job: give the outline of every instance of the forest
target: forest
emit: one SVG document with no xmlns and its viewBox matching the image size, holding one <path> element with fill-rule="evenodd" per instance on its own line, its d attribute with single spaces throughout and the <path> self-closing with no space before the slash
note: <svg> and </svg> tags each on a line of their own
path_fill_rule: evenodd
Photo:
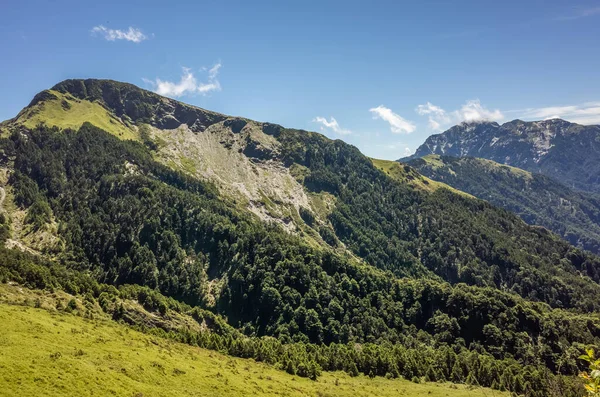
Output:
<svg viewBox="0 0 600 397">
<path fill-rule="evenodd" d="M 558 388 L 562 395 L 579 395 L 581 387 L 571 376 L 583 368 L 577 358 L 585 346 L 597 344 L 600 338 L 598 257 L 572 247 L 544 229 L 528 226 L 517 217 L 480 200 L 466 198 L 445 190 L 425 194 L 389 179 L 353 146 L 302 131 L 271 128 L 270 132 L 282 143 L 285 165 L 299 164 L 308 169 L 302 180 L 307 189 L 333 193 L 339 200 L 326 225 L 312 225 L 323 235 L 328 229 L 330 246 L 315 246 L 273 224 L 264 223 L 220 194 L 213 185 L 169 168 L 153 160 L 151 145 L 121 140 L 87 123 L 78 131 L 41 127 L 26 133 L 16 132 L 0 142 L 4 161 L 15 167 L 10 179 L 17 205 L 29 209 L 27 222 L 37 229 L 55 221 L 66 248 L 50 260 L 3 248 L 0 281 L 12 280 L 34 288 L 57 288 L 97 299 L 116 320 L 123 316 L 121 309 L 110 304 L 112 296 L 130 296 L 158 313 L 176 310 L 212 317 L 218 326 L 209 333 L 162 331 L 165 335 L 184 342 L 271 363 L 300 376 L 316 378 L 321 370 L 343 370 L 349 373 L 476 384 L 533 396 L 544 396 Z M 354 256 L 339 249 L 342 243 Z"/>
<path fill-rule="evenodd" d="M 597 194 L 574 190 L 563 184 L 539 173 L 531 173 L 487 160 L 475 158 L 456 158 L 448 156 L 439 156 L 438 158 L 412 159 L 408 164 L 416 169 L 419 173 L 485 200 L 496 206 L 504 208 L 516 214 L 529 224 L 543 226 L 562 237 L 571 244 L 597 254 L 600 250 L 600 198 Z"/>
</svg>

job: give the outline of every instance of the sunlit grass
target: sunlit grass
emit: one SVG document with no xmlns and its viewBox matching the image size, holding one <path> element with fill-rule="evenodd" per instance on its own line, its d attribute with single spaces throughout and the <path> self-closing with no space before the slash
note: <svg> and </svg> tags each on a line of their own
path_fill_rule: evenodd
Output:
<svg viewBox="0 0 600 397">
<path fill-rule="evenodd" d="M 108 320 L 90 320 L 69 314 L 24 306 L 0 304 L 0 322 L 2 329 L 0 336 L 0 394 L 10 396 L 204 396 L 381 396 L 401 396 L 466 397 L 488 395 L 491 391 L 458 385 L 429 383 L 419 384 L 397 379 L 359 377 L 353 378 L 343 373 L 324 373 L 316 382 L 288 374 L 267 365 L 250 360 L 234 358 L 210 351 L 143 334 Z M 494 391 L 495 396 L 505 395 Z"/>
<path fill-rule="evenodd" d="M 16 121 L 29 128 L 34 128 L 40 123 L 44 123 L 49 126 L 56 126 L 62 129 L 70 128 L 77 130 L 86 121 L 122 139 L 139 139 L 138 135 L 135 129 L 127 125 L 113 115 L 99 103 L 86 100 L 80 100 L 69 95 L 54 91 L 48 91 L 56 97 L 56 99 L 48 99 L 40 102 L 20 113 Z"/>
<path fill-rule="evenodd" d="M 435 181 L 420 174 L 413 169 L 406 170 L 404 164 L 394 161 L 375 159 L 371 159 L 374 166 L 398 182 L 405 183 L 415 188 L 426 191 L 431 192 L 441 188 L 445 188 L 457 193 L 470 197 L 474 197 L 468 194 L 443 183 Z"/>
</svg>

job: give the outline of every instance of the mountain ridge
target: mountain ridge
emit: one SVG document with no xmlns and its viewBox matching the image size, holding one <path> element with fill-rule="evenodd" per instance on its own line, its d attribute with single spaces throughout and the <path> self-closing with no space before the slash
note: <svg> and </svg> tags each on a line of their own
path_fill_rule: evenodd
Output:
<svg viewBox="0 0 600 397">
<path fill-rule="evenodd" d="M 577 189 L 594 192 L 600 192 L 600 126 L 596 125 L 585 126 L 558 119 L 529 122 L 514 120 L 500 125 L 494 122 L 465 123 L 454 126 L 442 133 L 430 136 L 416 151 L 414 155 L 398 160 L 404 162 L 430 154 L 446 155 L 456 157 L 476 157 L 488 159 L 503 164 L 511 165 L 532 172 L 539 172 Z"/>
<path fill-rule="evenodd" d="M 485 159 L 469 157 L 456 157 L 433 155 L 426 156 L 409 161 L 408 164 L 423 174 L 437 181 L 446 183 L 456 188 L 514 212 L 529 224 L 543 226 L 556 233 L 574 245 L 598 253 L 600 249 L 600 196 L 590 193 L 576 191 L 542 174 L 533 173 Z"/>
</svg>

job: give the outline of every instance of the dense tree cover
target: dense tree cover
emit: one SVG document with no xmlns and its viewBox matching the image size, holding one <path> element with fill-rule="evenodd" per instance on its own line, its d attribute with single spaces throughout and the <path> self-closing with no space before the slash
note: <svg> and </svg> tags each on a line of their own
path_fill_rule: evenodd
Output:
<svg viewBox="0 0 600 397">
<path fill-rule="evenodd" d="M 552 308 L 546 303 L 529 301 L 504 289 L 516 291 L 523 297 L 587 311 L 596 309 L 598 285 L 586 277 L 575 280 L 576 269 L 594 270 L 598 258 L 578 251 L 543 231 L 528 227 L 508 213 L 481 201 L 465 199 L 447 192 L 426 195 L 392 182 L 351 146 L 296 131 L 275 132 L 284 144 L 285 161 L 305 164 L 311 172 L 305 183 L 315 190 L 326 189 L 339 197 L 338 206 L 329 218 L 337 235 L 356 254 L 385 271 L 325 248 L 319 249 L 273 225 L 265 224 L 221 197 L 212 185 L 190 178 L 155 162 L 147 148 L 136 142 L 124 142 L 87 124 L 77 132 L 40 128 L 26 134 L 16 133 L 0 143 L 8 158 L 14 160 L 12 185 L 17 203 L 30 209 L 37 202 L 47 203 L 67 247 L 58 259 L 65 267 L 109 285 L 139 284 L 184 302 L 225 315 L 229 323 L 258 344 L 272 340 L 278 363 L 288 371 L 314 377 L 319 369 L 343 369 L 353 373 L 460 380 L 533 394 L 550 387 L 548 371 L 564 374 L 577 373 L 577 355 L 582 346 L 599 343 L 600 319 L 594 314 L 581 314 Z M 244 356 L 243 338 L 231 344 L 229 336 L 216 333 L 209 336 L 185 336 L 190 343 L 213 344 L 233 354 Z M 12 267 L 8 259 L 2 262 L 4 277 L 24 282 L 33 267 Z M 307 352 L 308 358 L 283 360 L 289 348 Z M 488 375 L 493 362 L 499 366 L 498 375 Z M 443 352 L 452 352 L 461 359 L 446 359 Z M 417 278 L 396 278 L 401 275 L 421 276 Z M 347 357 L 339 363 L 335 357 Z"/>
<path fill-rule="evenodd" d="M 0 247 L 0 282 L 17 281 L 28 288 L 61 289 L 84 297 L 85 305 L 97 302 L 102 309 L 113 316 L 115 320 L 127 322 L 138 330 L 239 357 L 250 358 L 271 364 L 291 374 L 316 379 L 322 370 L 332 371 L 343 370 L 352 375 L 364 374 L 370 376 L 402 377 L 416 381 L 447 381 L 510 391 L 528 396 L 581 396 L 582 385 L 573 377 L 554 374 L 540 362 L 523 365 L 511 357 L 497 359 L 480 348 L 467 349 L 463 343 L 452 345 L 435 343 L 427 333 L 413 328 L 410 333 L 401 337 L 400 343 L 383 342 L 378 344 L 332 343 L 328 345 L 301 342 L 287 343 L 272 337 L 247 337 L 226 324 L 221 318 L 209 312 L 166 297 L 147 287 L 132 285 L 123 285 L 118 288 L 99 283 L 88 273 L 67 269 L 63 266 L 33 255 Z M 192 316 L 198 322 L 208 326 L 205 331 L 193 332 L 186 328 L 150 328 L 145 324 L 136 322 L 136 316 L 130 317 L 119 300 L 135 299 L 147 309 L 168 317 L 172 311 Z M 86 310 L 78 308 L 72 299 L 64 310 L 69 311 L 79 309 L 79 315 L 90 316 Z M 438 329 L 450 318 L 439 314 L 433 324 Z M 573 365 L 573 355 L 577 355 L 578 349 L 573 349 L 565 359 L 563 365 Z"/>
<path fill-rule="evenodd" d="M 432 273 L 452 283 L 463 282 L 473 285 L 493 287 L 516 292 L 527 299 L 544 301 L 555 307 L 576 308 L 586 311 L 599 309 L 600 258 L 573 247 L 543 229 L 528 226 L 512 213 L 494 207 L 486 202 L 461 196 L 442 188 L 429 195 L 392 180 L 373 166 L 371 161 L 355 148 L 340 141 L 331 141 L 318 134 L 283 129 L 279 138 L 284 144 L 284 155 L 288 164 L 297 163 L 309 168 L 310 174 L 303 180 L 307 188 L 318 191 L 325 190 L 337 196 L 336 208 L 330 216 L 330 220 L 339 239 L 366 262 L 399 275 L 421 276 Z"/>
<path fill-rule="evenodd" d="M 493 204 L 509 210 L 516 214 L 529 224 L 543 226 L 561 236 L 573 245 L 589 250 L 595 253 L 600 252 L 600 197 L 595 194 L 576 191 L 541 174 L 518 171 L 510 167 L 486 160 L 474 158 L 459 158 L 443 156 L 433 162 L 422 159 L 410 160 L 409 165 L 416 168 L 421 174 L 488 201 Z"/>
</svg>

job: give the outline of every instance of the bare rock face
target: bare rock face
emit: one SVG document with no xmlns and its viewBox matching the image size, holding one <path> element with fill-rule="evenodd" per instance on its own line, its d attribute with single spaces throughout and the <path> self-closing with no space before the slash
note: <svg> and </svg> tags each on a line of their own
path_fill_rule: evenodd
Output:
<svg viewBox="0 0 600 397">
<path fill-rule="evenodd" d="M 235 134 L 239 134 L 246 125 L 247 121 L 243 119 L 239 118 L 232 118 L 227 120 L 222 124 L 226 127 L 230 128 L 233 133 Z"/>
<path fill-rule="evenodd" d="M 515 120 L 501 125 L 489 122 L 465 123 L 455 126 L 440 134 L 430 136 L 423 145 L 419 147 L 414 155 L 400 160 L 405 161 L 433 154 L 457 157 L 478 157 L 517 167 L 532 172 L 538 172 L 558 180 L 576 189 L 595 192 L 600 192 L 600 126 L 585 126 L 572 123 L 559 119 L 530 122 Z"/>
<path fill-rule="evenodd" d="M 283 128 L 277 124 L 255 122 L 244 118 L 228 116 L 185 104 L 126 83 L 104 80 L 89 79 L 85 80 L 66 80 L 37 95 L 31 106 L 44 101 L 58 99 L 56 94 L 67 96 L 75 101 L 88 101 L 102 106 L 109 115 L 129 126 L 134 133 L 143 127 L 145 144 L 151 144 L 157 159 L 166 165 L 205 180 L 211 181 L 221 192 L 249 210 L 265 221 L 278 223 L 286 230 L 293 233 L 304 227 L 299 212 L 301 207 L 305 216 L 313 210 L 312 199 L 283 162 L 280 138 Z"/>
<path fill-rule="evenodd" d="M 254 161 L 263 161 L 274 160 L 278 157 L 279 151 L 271 145 L 266 144 L 262 142 L 255 140 L 249 135 L 246 140 L 246 144 L 243 150 L 243 154 L 250 159 Z"/>
</svg>

